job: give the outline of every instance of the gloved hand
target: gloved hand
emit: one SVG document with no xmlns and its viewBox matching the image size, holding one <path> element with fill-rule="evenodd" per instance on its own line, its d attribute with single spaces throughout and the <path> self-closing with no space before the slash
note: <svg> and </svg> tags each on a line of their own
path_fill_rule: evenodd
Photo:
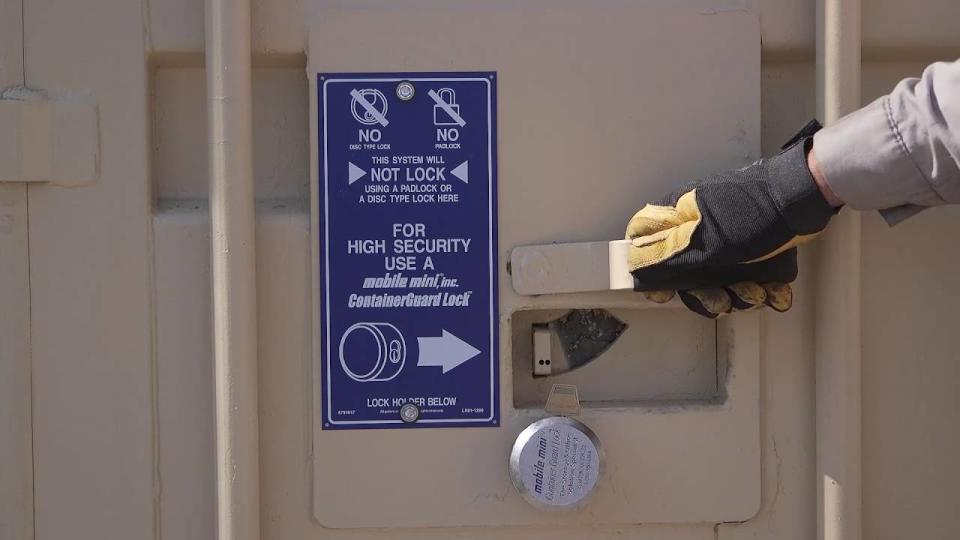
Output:
<svg viewBox="0 0 960 540">
<path fill-rule="evenodd" d="M 738 170 L 711 176 L 691 184 L 655 204 L 648 204 L 634 215 L 627 227 L 626 238 L 633 242 L 629 252 L 629 267 L 634 277 L 635 290 L 642 291 L 653 301 L 666 302 L 677 292 L 687 307 L 702 315 L 713 318 L 733 310 L 747 310 L 766 305 L 783 312 L 792 305 L 792 291 L 789 285 L 797 277 L 796 246 L 822 231 L 835 211 L 822 195 L 807 165 L 806 156 L 820 123 L 812 121 L 786 144 L 780 153 Z"/>
</svg>

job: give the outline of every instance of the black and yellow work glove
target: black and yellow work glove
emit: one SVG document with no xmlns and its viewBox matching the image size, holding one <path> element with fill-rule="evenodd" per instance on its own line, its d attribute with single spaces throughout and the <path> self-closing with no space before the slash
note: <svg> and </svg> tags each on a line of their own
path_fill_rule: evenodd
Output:
<svg viewBox="0 0 960 540">
<path fill-rule="evenodd" d="M 629 253 L 629 267 L 634 277 L 635 289 L 644 292 L 652 301 L 667 302 L 677 293 L 688 308 L 710 318 L 735 310 L 748 310 L 767 305 L 778 311 L 786 311 L 792 304 L 792 291 L 789 285 L 797 276 L 796 246 L 821 232 L 835 212 L 822 195 L 807 166 L 806 154 L 820 125 L 813 120 L 790 140 L 776 156 L 765 158 L 742 169 L 711 176 L 696 182 L 654 204 L 649 204 L 634 215 L 627 226 L 626 239 L 633 241 Z"/>
</svg>

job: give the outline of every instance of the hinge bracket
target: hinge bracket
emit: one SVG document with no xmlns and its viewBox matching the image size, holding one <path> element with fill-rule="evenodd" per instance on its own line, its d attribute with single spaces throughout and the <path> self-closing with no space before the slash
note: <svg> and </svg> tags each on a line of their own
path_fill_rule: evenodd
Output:
<svg viewBox="0 0 960 540">
<path fill-rule="evenodd" d="M 94 183 L 99 175 L 99 138 L 98 111 L 95 101 L 88 96 L 71 94 L 53 95 L 48 92 L 21 87 L 11 87 L 0 92 L 0 182 L 46 182 L 66 186 L 82 186 Z"/>
</svg>

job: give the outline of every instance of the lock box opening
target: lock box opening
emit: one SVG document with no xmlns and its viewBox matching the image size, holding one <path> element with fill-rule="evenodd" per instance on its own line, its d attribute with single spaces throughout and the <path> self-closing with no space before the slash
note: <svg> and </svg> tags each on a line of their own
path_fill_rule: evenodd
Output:
<svg viewBox="0 0 960 540">
<path fill-rule="evenodd" d="M 519 409 L 543 408 L 553 383 L 576 384 L 583 407 L 616 407 L 632 405 L 717 404 L 724 401 L 725 363 L 718 340 L 717 323 L 679 309 L 610 309 L 589 311 L 608 315 L 626 326 L 612 344 L 587 363 L 568 371 L 550 368 L 560 365 L 567 367 L 556 325 L 550 322 L 561 320 L 571 312 L 566 309 L 536 309 L 513 312 L 511 319 L 511 340 L 514 406 Z"/>
</svg>

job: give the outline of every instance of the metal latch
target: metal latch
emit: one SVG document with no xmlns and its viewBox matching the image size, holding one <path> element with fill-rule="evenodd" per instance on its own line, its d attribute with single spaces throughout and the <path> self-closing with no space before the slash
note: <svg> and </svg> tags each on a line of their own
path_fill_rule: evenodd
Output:
<svg viewBox="0 0 960 540">
<path fill-rule="evenodd" d="M 598 437 L 587 425 L 571 417 L 578 415 L 581 409 L 576 385 L 554 384 L 547 401 L 546 412 L 557 415 L 541 419 L 531 424 L 519 434 L 513 446 L 508 463 L 511 479 L 519 494 L 535 507 L 546 510 L 575 510 L 581 508 L 595 490 L 597 484 L 603 474 L 605 459 L 603 449 Z"/>
<path fill-rule="evenodd" d="M 95 182 L 99 175 L 99 136 L 97 107 L 95 101 L 87 96 L 68 94 L 58 95 L 23 87 L 11 87 L 0 92 L 0 182 L 49 182 L 65 186 L 80 186 Z"/>
</svg>

